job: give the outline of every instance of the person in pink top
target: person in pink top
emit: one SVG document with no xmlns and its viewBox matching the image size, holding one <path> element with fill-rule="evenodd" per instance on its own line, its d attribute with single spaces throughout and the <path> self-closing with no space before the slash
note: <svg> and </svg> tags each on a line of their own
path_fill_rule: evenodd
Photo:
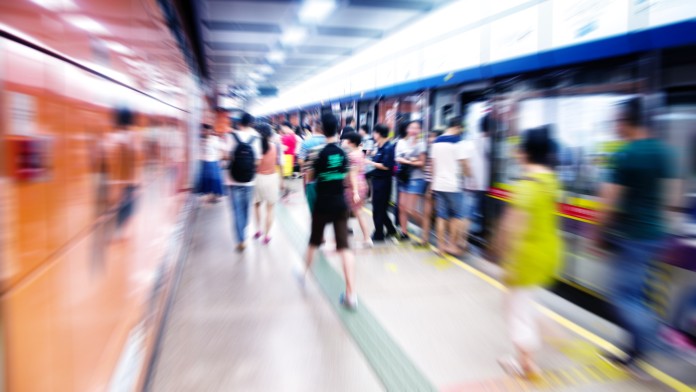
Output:
<svg viewBox="0 0 696 392">
<path fill-rule="evenodd" d="M 270 242 L 270 232 L 272 225 L 275 205 L 278 201 L 280 197 L 281 182 L 280 178 L 281 166 L 279 158 L 281 153 L 277 144 L 273 142 L 273 132 L 269 124 L 261 124 L 256 127 L 261 137 L 262 156 L 256 170 L 257 174 L 255 192 L 255 214 L 257 226 L 257 232 L 253 238 L 257 239 L 264 237 L 263 242 L 264 246 Z M 265 235 L 262 224 L 261 213 L 261 206 L 264 202 L 266 206 Z"/>
<path fill-rule="evenodd" d="M 368 186 L 365 175 L 365 155 L 361 149 L 362 139 L 358 133 L 353 132 L 342 135 L 342 146 L 346 151 L 349 159 L 350 167 L 350 172 L 345 181 L 345 199 L 353 215 L 357 220 L 364 237 L 364 246 L 371 246 L 372 242 L 370 237 L 366 219 L 364 215 L 363 208 L 368 192 Z"/>
</svg>

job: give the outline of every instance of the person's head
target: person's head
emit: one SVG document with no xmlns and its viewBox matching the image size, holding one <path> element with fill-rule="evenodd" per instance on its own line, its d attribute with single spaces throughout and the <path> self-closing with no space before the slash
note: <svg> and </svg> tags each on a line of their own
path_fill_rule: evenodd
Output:
<svg viewBox="0 0 696 392">
<path fill-rule="evenodd" d="M 369 127 L 365 124 L 360 126 L 359 131 L 358 131 L 361 136 L 364 137 L 368 135 L 369 135 Z"/>
<path fill-rule="evenodd" d="M 134 114 L 129 108 L 124 107 L 116 110 L 115 117 L 115 121 L 117 128 L 122 129 L 126 129 L 131 126 L 135 124 L 135 118 Z"/>
<path fill-rule="evenodd" d="M 406 127 L 406 136 L 409 137 L 419 137 L 422 131 L 422 129 L 420 121 L 415 121 L 415 120 L 409 122 Z"/>
<path fill-rule="evenodd" d="M 530 129 L 524 132 L 522 138 L 519 148 L 519 157 L 523 164 L 534 164 L 548 166 L 552 166 L 554 163 L 555 144 L 551 137 L 551 131 L 549 125 Z"/>
<path fill-rule="evenodd" d="M 448 129 L 447 131 L 451 133 L 455 133 L 459 134 L 462 133 L 463 128 L 462 127 L 462 122 L 463 120 L 461 116 L 454 116 L 448 120 Z"/>
<path fill-rule="evenodd" d="M 356 132 L 350 132 L 343 135 L 342 136 L 342 145 L 345 147 L 350 149 L 351 151 L 358 148 L 361 145 L 362 141 L 362 137 Z"/>
<path fill-rule="evenodd" d="M 257 124 L 255 128 L 261 137 L 262 146 L 262 150 L 263 154 L 267 153 L 270 147 L 270 141 L 273 136 L 273 131 L 270 125 L 266 123 L 260 123 L 262 124 Z"/>
<path fill-rule="evenodd" d="M 293 129 L 293 128 L 292 124 L 288 121 L 284 121 L 286 122 L 283 122 L 280 128 L 281 134 L 287 134 L 292 133 Z"/>
<path fill-rule="evenodd" d="M 203 137 L 207 137 L 212 134 L 213 134 L 213 129 L 211 125 L 207 124 L 201 124 L 201 136 Z"/>
<path fill-rule="evenodd" d="M 346 126 L 348 126 L 353 127 L 355 120 L 353 116 L 348 116 L 346 119 Z"/>
<path fill-rule="evenodd" d="M 643 103 L 640 97 L 635 97 L 624 101 L 618 104 L 617 125 L 617 131 L 621 139 L 631 139 L 644 128 L 645 124 L 643 120 Z"/>
<path fill-rule="evenodd" d="M 324 136 L 328 138 L 335 137 L 337 133 L 338 129 L 338 122 L 336 118 L 333 114 L 329 113 L 324 113 L 321 118 L 321 128 Z"/>
<path fill-rule="evenodd" d="M 485 136 L 490 136 L 490 132 L 492 131 L 493 123 L 493 119 L 491 113 L 488 113 L 481 119 L 480 124 L 481 133 Z"/>
<path fill-rule="evenodd" d="M 250 114 L 245 112 L 241 117 L 240 121 L 239 122 L 242 127 L 247 128 L 245 127 L 250 127 L 254 122 L 254 117 Z"/>
<path fill-rule="evenodd" d="M 382 124 L 376 124 L 373 130 L 373 137 L 377 143 L 380 143 L 387 140 L 388 139 L 390 130 L 389 129 L 386 125 Z"/>
</svg>

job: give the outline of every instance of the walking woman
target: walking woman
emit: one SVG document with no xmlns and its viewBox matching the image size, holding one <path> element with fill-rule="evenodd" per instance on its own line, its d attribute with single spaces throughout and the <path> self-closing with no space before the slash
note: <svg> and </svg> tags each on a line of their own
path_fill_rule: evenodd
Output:
<svg viewBox="0 0 696 392">
<path fill-rule="evenodd" d="M 505 211 L 497 237 L 493 244 L 492 251 L 497 252 L 505 271 L 504 282 L 508 287 L 505 309 L 509 334 L 517 353 L 516 357 L 503 358 L 498 362 L 507 372 L 530 379 L 538 379 L 540 371 L 535 362 L 535 354 L 541 347 L 541 339 L 535 307 L 535 294 L 543 287 L 552 283 L 553 278 L 560 266 L 562 258 L 562 244 L 556 212 L 559 183 L 551 167 L 554 149 L 547 127 L 528 130 L 523 136 L 518 155 L 523 171 L 523 176 L 516 186 L 511 201 L 511 207 Z"/>
<path fill-rule="evenodd" d="M 255 189 L 255 212 L 257 231 L 254 237 L 256 239 L 263 237 L 263 244 L 267 244 L 271 241 L 270 232 L 273 221 L 275 204 L 277 203 L 280 197 L 281 184 L 280 175 L 282 168 L 279 158 L 279 145 L 273 142 L 273 132 L 271 128 L 268 124 L 260 124 L 256 128 L 261 137 L 262 156 L 256 170 L 257 172 L 257 181 Z M 262 226 L 261 209 L 263 203 L 266 207 L 265 226 Z"/>
<path fill-rule="evenodd" d="M 399 170 L 398 174 L 399 180 L 399 190 L 398 203 L 399 211 L 398 216 L 400 224 L 402 240 L 408 239 L 408 217 L 415 218 L 418 201 L 424 196 L 426 188 L 426 183 L 423 169 L 426 159 L 426 145 L 421 139 L 421 124 L 417 121 L 412 121 L 407 125 L 405 137 L 398 141 L 396 147 L 395 162 L 399 164 Z"/>
<path fill-rule="evenodd" d="M 365 156 L 361 148 L 362 138 L 357 132 L 351 132 L 343 135 L 343 146 L 347 153 L 350 167 L 350 171 L 345 182 L 345 199 L 353 215 L 357 220 L 364 237 L 363 245 L 369 247 L 372 245 L 365 215 L 362 211 L 367 197 L 368 189 L 367 182 L 365 176 Z"/>
<path fill-rule="evenodd" d="M 220 139 L 215 134 L 211 126 L 207 124 L 203 124 L 201 130 L 201 148 L 200 152 L 201 156 L 200 163 L 201 161 L 199 178 L 194 193 L 208 195 L 208 202 L 218 202 L 220 197 L 223 193 L 221 170 L 219 162 L 224 150 L 224 146 Z"/>
</svg>

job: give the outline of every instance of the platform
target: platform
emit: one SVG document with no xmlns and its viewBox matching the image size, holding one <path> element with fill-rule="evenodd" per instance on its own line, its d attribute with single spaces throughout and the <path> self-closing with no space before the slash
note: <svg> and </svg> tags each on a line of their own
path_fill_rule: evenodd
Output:
<svg viewBox="0 0 696 392">
<path fill-rule="evenodd" d="M 541 296 L 545 345 L 538 362 L 544 370 L 542 381 L 533 384 L 506 375 L 495 361 L 511 351 L 502 314 L 504 288 L 495 281 L 496 268 L 472 255 L 463 260 L 437 258 L 431 251 L 406 244 L 385 244 L 374 248 L 356 250 L 357 285 L 360 301 L 358 312 L 345 311 L 337 302 L 344 285 L 328 229 L 326 243 L 315 264 L 314 273 L 304 290 L 298 283 L 292 270 L 301 264 L 309 232 L 309 214 L 301 192 L 295 192 L 278 207 L 272 242 L 267 246 L 254 241 L 244 254 L 235 253 L 231 232 L 231 214 L 227 198 L 217 205 L 200 205 L 194 226 L 192 242 L 171 307 L 149 389 L 153 391 L 517 391 L 547 390 L 562 391 L 650 391 L 691 390 L 686 384 L 654 368 L 655 382 L 639 382 L 600 359 L 598 351 L 615 348 L 612 343 L 621 340 L 620 330 L 548 292 Z"/>
</svg>

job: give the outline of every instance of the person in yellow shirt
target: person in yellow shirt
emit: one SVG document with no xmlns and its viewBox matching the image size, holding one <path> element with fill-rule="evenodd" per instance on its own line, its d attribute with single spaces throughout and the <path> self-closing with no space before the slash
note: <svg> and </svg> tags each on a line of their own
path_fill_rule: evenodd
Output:
<svg viewBox="0 0 696 392">
<path fill-rule="evenodd" d="M 539 370 L 534 361 L 534 353 L 541 347 L 541 339 L 536 318 L 534 298 L 537 291 L 552 282 L 562 262 L 563 246 L 559 228 L 559 219 L 556 214 L 559 183 L 551 166 L 554 161 L 553 157 L 555 150 L 548 127 L 543 127 L 529 130 L 525 133 L 519 146 L 518 157 L 524 174 L 514 188 L 510 207 L 505 212 L 501 222 L 501 229 L 492 249 L 497 250 L 504 269 L 504 282 L 508 288 L 508 292 L 505 303 L 505 311 L 510 337 L 517 352 L 517 358 L 512 357 L 500 359 L 500 364 L 507 372 L 533 379 L 539 376 Z"/>
</svg>

